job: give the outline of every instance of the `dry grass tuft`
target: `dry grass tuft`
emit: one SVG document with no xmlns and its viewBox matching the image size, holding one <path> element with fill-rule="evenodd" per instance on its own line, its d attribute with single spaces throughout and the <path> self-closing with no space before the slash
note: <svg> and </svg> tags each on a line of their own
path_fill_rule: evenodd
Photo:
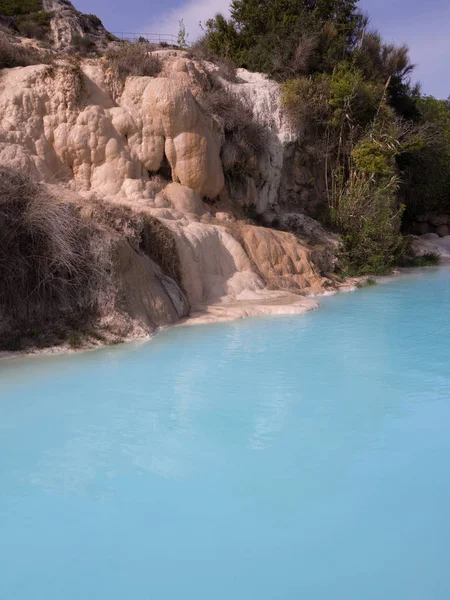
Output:
<svg viewBox="0 0 450 600">
<path fill-rule="evenodd" d="M 212 75 L 209 78 L 199 102 L 206 113 L 215 116 L 223 131 L 223 141 L 221 154 L 222 162 L 225 174 L 233 175 L 248 173 L 249 163 L 261 157 L 265 151 L 266 135 L 264 127 L 255 121 L 251 106 L 240 98 L 224 85 L 216 76 Z"/>
<path fill-rule="evenodd" d="M 0 312 L 4 324 L 12 331 L 23 328 L 44 327 L 61 320 L 72 323 L 83 322 L 108 308 L 112 298 L 112 263 L 110 238 L 102 229 L 87 224 L 81 217 L 75 205 L 60 201 L 49 194 L 43 186 L 34 183 L 16 171 L 0 167 L 0 282 Z"/>
<path fill-rule="evenodd" d="M 6 35 L 0 33 L 0 69 L 7 68 L 20 67 L 48 63 L 49 59 L 48 55 L 37 50 L 31 47 L 22 45 L 18 43 L 14 43 L 8 40 Z"/>
<path fill-rule="evenodd" d="M 82 206 L 81 210 L 86 219 L 103 225 L 123 235 L 134 249 L 144 253 L 157 264 L 158 264 L 164 273 L 181 285 L 181 270 L 178 252 L 173 234 L 161 221 L 142 211 L 138 211 L 123 205 L 100 202 L 93 202 Z"/>
<path fill-rule="evenodd" d="M 125 81 L 128 76 L 146 76 L 155 77 L 162 71 L 162 63 L 159 57 L 153 54 L 154 47 L 151 44 L 138 42 L 140 43 L 124 43 L 114 49 L 110 50 L 106 53 L 106 64 L 116 75 L 120 80 Z"/>
</svg>

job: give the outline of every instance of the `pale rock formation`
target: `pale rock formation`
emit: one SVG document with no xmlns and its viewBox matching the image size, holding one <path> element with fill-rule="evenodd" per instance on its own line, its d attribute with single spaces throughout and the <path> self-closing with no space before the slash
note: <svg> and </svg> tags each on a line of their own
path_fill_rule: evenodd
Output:
<svg viewBox="0 0 450 600">
<path fill-rule="evenodd" d="M 71 47 L 74 36 L 84 37 L 88 35 L 98 48 L 105 48 L 110 39 L 114 39 L 97 20 L 93 20 L 89 15 L 85 15 L 76 10 L 69 0 L 43 0 L 43 10 L 52 13 L 51 28 L 52 40 L 55 48 L 62 50 Z"/>
<path fill-rule="evenodd" d="M 148 257 L 136 252 L 125 242 L 118 243 L 118 269 L 126 310 L 131 317 L 150 328 L 175 321 L 186 314 L 188 302 L 195 314 L 202 312 L 215 319 L 253 314 L 301 312 L 317 306 L 304 296 L 320 292 L 323 283 L 309 247 L 293 234 L 244 224 L 225 211 L 213 217 L 205 200 L 219 195 L 224 185 L 219 132 L 214 119 L 204 113 L 195 99 L 197 81 L 201 80 L 201 70 L 184 54 L 165 50 L 162 77 L 129 77 L 120 95 L 112 96 L 110 83 L 98 61 L 83 61 L 83 73 L 73 65 L 38 66 L 5 70 L 0 81 L 0 164 L 18 169 L 39 181 L 51 182 L 63 192 L 70 188 L 83 196 L 87 202 L 100 199 L 144 211 L 160 220 L 172 234 L 180 260 L 180 282 L 171 281 Z M 265 178 L 260 188 L 253 187 L 253 195 L 261 211 L 276 203 L 283 162 L 283 144 L 290 139 L 280 111 L 278 85 L 262 76 L 239 71 L 239 75 L 246 83 L 237 84 L 236 91 L 245 95 L 270 131 L 267 162 L 259 167 Z M 162 189 L 154 178 L 166 162 L 171 172 L 171 182 Z M 313 224 L 304 222 L 302 227 L 314 229 Z"/>
<path fill-rule="evenodd" d="M 238 83 L 221 82 L 251 106 L 256 120 L 265 127 L 267 133 L 266 150 L 260 166 L 261 181 L 248 204 L 254 199 L 258 212 L 263 213 L 277 204 L 283 166 L 285 146 L 294 139 L 293 132 L 284 118 L 280 100 L 281 96 L 279 84 L 263 74 L 250 72 L 245 69 L 237 69 Z"/>
<path fill-rule="evenodd" d="M 414 255 L 419 256 L 429 253 L 434 253 L 440 256 L 441 262 L 450 262 L 450 235 L 442 237 L 434 233 L 427 233 L 427 234 L 412 237 L 411 249 Z"/>
<path fill-rule="evenodd" d="M 120 285 L 120 301 L 122 310 L 147 331 L 163 325 L 172 324 L 189 314 L 189 304 L 184 294 L 175 282 L 170 278 L 162 274 L 161 269 L 148 257 L 133 250 L 125 240 L 121 239 L 115 243 L 115 258 L 116 277 Z"/>
</svg>

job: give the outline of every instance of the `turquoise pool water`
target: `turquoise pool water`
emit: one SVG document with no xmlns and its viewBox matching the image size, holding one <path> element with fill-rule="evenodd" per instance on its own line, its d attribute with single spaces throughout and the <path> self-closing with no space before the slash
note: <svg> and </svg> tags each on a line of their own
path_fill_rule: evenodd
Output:
<svg viewBox="0 0 450 600">
<path fill-rule="evenodd" d="M 167 330 L 150 342 L 70 356 L 13 360 L 0 362 L 0 599 L 5 600 L 439 600 L 450 599 L 450 270 L 443 268 L 420 272 L 385 285 L 324 299 L 320 311 L 296 317 L 263 318 L 218 325 Z"/>
</svg>

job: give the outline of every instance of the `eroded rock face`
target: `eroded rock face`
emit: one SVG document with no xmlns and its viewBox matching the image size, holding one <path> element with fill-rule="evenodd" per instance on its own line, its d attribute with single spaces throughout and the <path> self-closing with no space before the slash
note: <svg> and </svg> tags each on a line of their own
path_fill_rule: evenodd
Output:
<svg viewBox="0 0 450 600">
<path fill-rule="evenodd" d="M 84 74 L 70 66 L 52 67 L 40 66 L 6 71 L 0 85 L 0 163 L 20 168 L 45 181 L 60 179 L 73 180 L 77 187 L 84 191 L 93 190 L 103 196 L 128 196 L 130 189 L 135 197 L 149 198 L 150 194 L 147 185 L 151 173 L 159 171 L 166 156 L 171 168 L 173 180 L 193 189 L 199 196 L 213 198 L 219 194 L 224 184 L 219 141 L 210 121 L 205 117 L 185 83 L 178 78 L 130 78 L 117 107 L 108 93 L 101 68 L 89 64 Z M 139 182 L 130 187 L 129 179 Z"/>
<path fill-rule="evenodd" d="M 51 31 L 54 47 L 60 50 L 70 48 L 75 36 L 84 37 L 88 35 L 91 41 L 96 44 L 97 48 L 105 48 L 108 42 L 112 37 L 104 28 L 99 19 L 93 18 L 92 15 L 85 15 L 76 10 L 69 0 L 43 0 L 43 10 L 52 13 L 51 24 Z"/>
<path fill-rule="evenodd" d="M 414 255 L 419 256 L 429 253 L 433 253 L 438 255 L 442 262 L 450 262 L 450 234 L 442 237 L 435 233 L 427 233 L 427 234 L 412 237 L 411 249 Z"/>
<path fill-rule="evenodd" d="M 38 66 L 6 70 L 0 80 L 0 164 L 21 170 L 37 180 L 51 183 L 61 191 L 71 189 L 87 200 L 98 199 L 142 211 L 158 219 L 170 230 L 178 252 L 181 271 L 179 281 L 174 281 L 144 253 L 137 253 L 124 240 L 117 242 L 118 260 L 117 266 L 125 309 L 132 318 L 150 328 L 176 321 L 186 315 L 189 308 L 199 310 L 216 303 L 222 307 L 216 314 L 225 313 L 224 305 L 230 306 L 234 315 L 255 314 L 288 311 L 287 305 L 295 304 L 294 313 L 314 305 L 303 302 L 303 296 L 320 292 L 322 280 L 308 244 L 287 231 L 277 231 L 240 222 L 228 210 L 216 215 L 207 202 L 220 194 L 225 184 L 220 155 L 220 135 L 214 119 L 203 112 L 196 100 L 196 87 L 203 77 L 198 66 L 183 53 L 163 52 L 164 66 L 161 77 L 129 77 L 119 97 L 113 96 L 102 66 L 95 60 L 84 61 L 81 72 L 75 65 Z M 253 182 L 248 193 L 262 211 L 276 203 L 283 163 L 284 143 L 290 138 L 280 114 L 278 85 L 259 75 L 239 87 L 250 100 L 261 118 L 270 114 L 267 124 L 271 138 L 269 151 L 261 168 L 265 178 L 259 187 Z"/>
<path fill-rule="evenodd" d="M 121 308 L 134 320 L 146 329 L 151 331 L 160 326 L 174 323 L 189 314 L 189 304 L 186 297 L 174 280 L 164 275 L 159 267 L 149 258 L 143 254 L 139 254 L 123 239 L 117 241 L 115 245 L 115 263 L 117 280 L 120 284 L 120 298 Z"/>
<path fill-rule="evenodd" d="M 245 69 L 237 69 L 238 83 L 222 83 L 251 106 L 256 120 L 265 127 L 266 135 L 265 154 L 261 157 L 255 177 L 247 183 L 248 191 L 242 200 L 244 205 L 255 204 L 257 211 L 262 214 L 271 210 L 305 212 L 311 216 L 316 215 L 319 207 L 323 201 L 323 193 L 325 189 L 324 174 L 324 165 L 307 151 L 308 143 L 306 132 L 303 136 L 303 145 L 298 142 L 298 132 L 294 132 L 286 119 L 282 109 L 280 85 L 263 74 L 250 72 Z"/>
</svg>

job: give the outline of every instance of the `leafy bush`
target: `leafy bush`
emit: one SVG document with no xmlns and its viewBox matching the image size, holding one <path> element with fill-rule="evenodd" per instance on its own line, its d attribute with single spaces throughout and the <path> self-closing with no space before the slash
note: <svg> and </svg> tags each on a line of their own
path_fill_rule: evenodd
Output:
<svg viewBox="0 0 450 600">
<path fill-rule="evenodd" d="M 405 183 L 403 191 L 406 207 L 406 216 L 411 219 L 420 214 L 434 211 L 446 213 L 450 212 L 450 100 L 439 100 L 430 96 L 423 96 L 417 100 L 417 105 L 420 112 L 420 121 L 428 130 L 429 134 L 426 142 L 419 147 L 413 148 L 400 157 L 399 163 L 400 167 L 405 173 Z"/>
<path fill-rule="evenodd" d="M 10 16 L 26 15 L 30 13 L 42 11 L 42 0 L 0 0 L 0 14 Z"/>
<path fill-rule="evenodd" d="M 33 13 L 22 16 L 18 16 L 15 20 L 15 26 L 20 34 L 26 37 L 42 40 L 47 38 L 50 28 L 52 13 L 41 11 L 42 12 Z"/>
<path fill-rule="evenodd" d="M 346 183 L 342 192 L 334 217 L 337 224 L 343 235 L 346 252 L 345 257 L 347 262 L 346 269 L 349 274 L 387 273 L 396 264 L 404 249 L 403 239 L 400 233 L 401 219 L 403 211 L 403 206 L 399 206 L 396 197 L 398 186 L 398 182 L 395 177 L 390 179 L 384 178 L 378 181 L 354 173 Z"/>
<path fill-rule="evenodd" d="M 74 205 L 59 201 L 46 192 L 44 188 L 11 169 L 0 168 L 0 280 L 0 308 L 3 324 L 9 323 L 10 328 L 46 326 L 58 319 L 67 319 L 72 322 L 89 318 L 108 300 L 106 292 L 110 283 L 111 269 L 110 241 L 100 230 L 88 225 L 81 219 L 77 209 Z"/>
<path fill-rule="evenodd" d="M 231 4 L 231 17 L 228 21 L 220 14 L 206 22 L 206 44 L 215 55 L 232 59 L 238 66 L 285 77 L 297 73 L 296 66 L 300 67 L 300 74 L 309 68 L 309 60 L 313 57 L 315 70 L 328 71 L 352 48 L 365 21 L 356 6 L 357 0 L 332 0 L 325 2 L 310 2 L 306 0 L 297 0 L 287 3 L 282 0 L 274 0 L 263 3 L 258 0 L 233 0 Z M 303 41 L 303 50 L 298 48 Z"/>
<path fill-rule="evenodd" d="M 152 53 L 153 48 L 150 44 L 144 43 L 135 43 L 133 44 L 123 44 L 117 49 L 109 50 L 106 55 L 106 65 L 114 71 L 120 80 L 125 81 L 128 76 L 146 76 L 155 77 L 162 71 L 162 63 L 159 57 Z"/>
<path fill-rule="evenodd" d="M 433 252 L 429 252 L 422 255 L 413 257 L 405 256 L 401 257 L 399 262 L 399 266 L 404 267 L 420 267 L 435 266 L 439 265 L 441 259 L 439 254 Z"/>
<path fill-rule="evenodd" d="M 217 68 L 216 75 L 229 82 L 234 83 L 238 83 L 239 79 L 236 72 L 237 68 L 233 61 L 226 57 L 218 58 L 208 47 L 205 36 L 203 36 L 192 45 L 189 48 L 189 52 L 191 56 L 198 60 L 208 61 L 214 63 Z"/>
<path fill-rule="evenodd" d="M 282 87 L 282 103 L 286 113 L 291 123 L 298 131 L 304 129 L 308 124 L 312 124 L 316 126 L 326 125 L 330 117 L 330 109 L 331 87 L 329 78 L 326 76 L 320 76 L 316 78 L 303 76 L 286 81 Z"/>
</svg>

